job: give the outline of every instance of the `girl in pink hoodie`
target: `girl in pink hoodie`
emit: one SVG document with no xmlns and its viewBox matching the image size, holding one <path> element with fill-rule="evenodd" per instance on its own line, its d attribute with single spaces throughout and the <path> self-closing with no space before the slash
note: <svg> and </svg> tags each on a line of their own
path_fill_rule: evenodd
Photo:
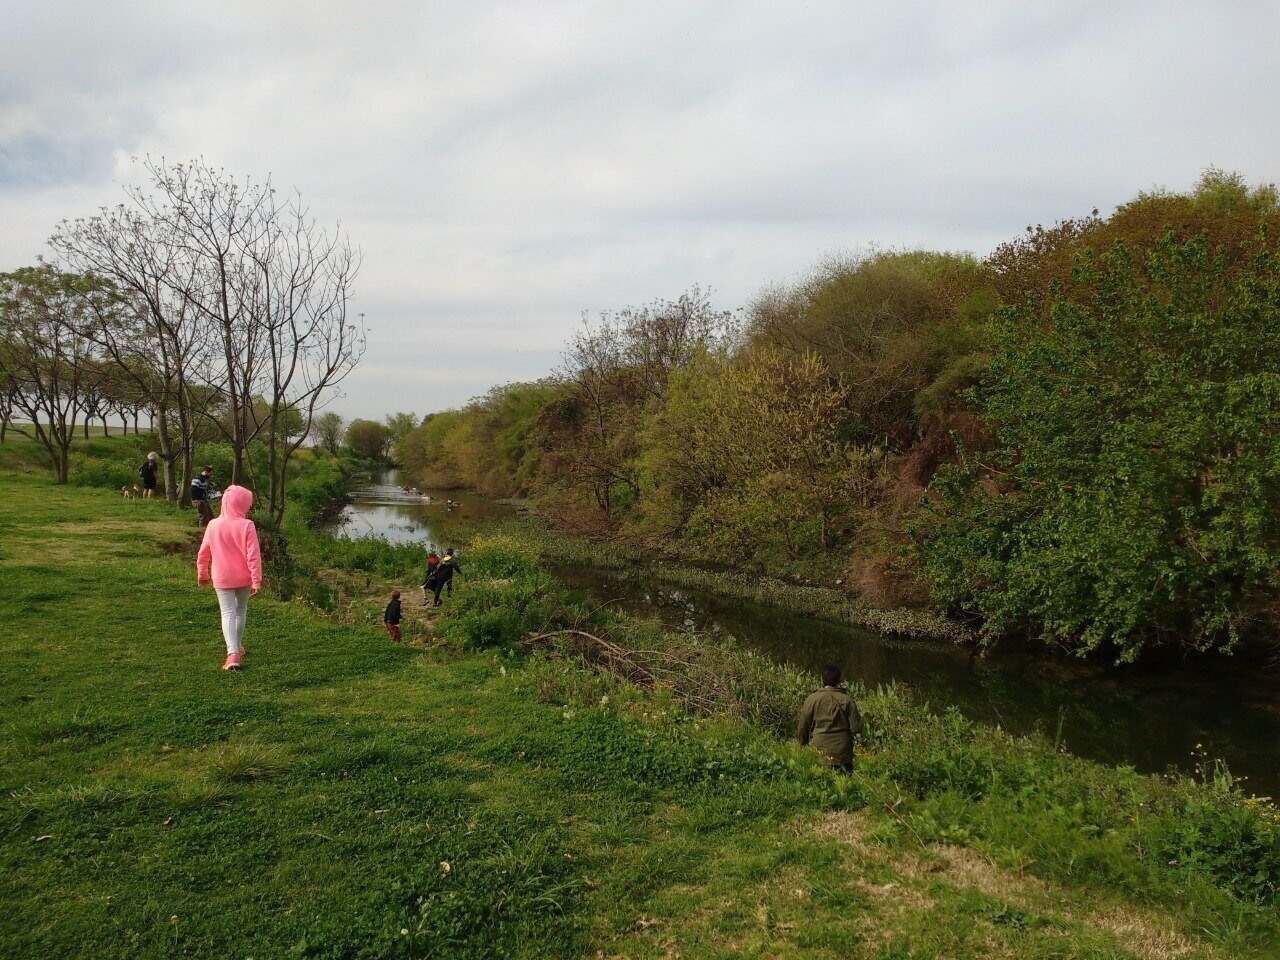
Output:
<svg viewBox="0 0 1280 960">
<path fill-rule="evenodd" d="M 207 586 L 211 579 L 216 591 L 221 612 L 222 629 L 227 649 L 223 670 L 238 670 L 244 652 L 242 640 L 246 621 L 248 598 L 260 589 L 262 577 L 259 545 L 255 525 L 246 515 L 253 502 L 252 491 L 237 485 L 231 485 L 224 490 L 220 515 L 207 525 L 197 559 L 197 579 L 200 586 Z"/>
</svg>

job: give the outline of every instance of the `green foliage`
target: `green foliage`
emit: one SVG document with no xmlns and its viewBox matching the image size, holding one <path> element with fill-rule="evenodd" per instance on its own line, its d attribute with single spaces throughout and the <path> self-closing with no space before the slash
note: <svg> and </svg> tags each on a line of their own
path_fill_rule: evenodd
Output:
<svg viewBox="0 0 1280 960">
<path fill-rule="evenodd" d="M 98 487 L 114 490 L 141 484 L 139 469 L 149 447 L 149 438 L 129 437 L 81 441 L 75 445 L 70 463 L 69 482 L 75 486 Z"/>
<path fill-rule="evenodd" d="M 313 431 L 317 446 L 331 454 L 338 454 L 345 435 L 346 425 L 342 417 L 334 411 L 326 411 L 318 416 L 315 420 Z"/>
<path fill-rule="evenodd" d="M 675 942 L 687 958 L 724 957 L 727 943 L 802 960 L 866 953 L 868 930 L 890 951 L 977 960 L 997 951 L 1030 959 L 1127 955 L 1152 930 L 1190 955 L 1265 957 L 1275 954 L 1275 809 L 1243 800 L 1230 777 L 1160 780 L 1059 755 L 1047 744 L 936 716 L 897 690 L 858 692 L 870 730 L 853 775 L 834 776 L 811 753 L 773 739 L 734 716 L 691 713 L 671 689 L 648 690 L 582 669 L 581 660 L 405 649 L 371 628 L 328 624 L 305 605 L 261 594 L 250 603 L 248 663 L 240 676 L 221 673 L 216 603 L 193 583 L 189 559 L 159 550 L 192 530 L 190 517 L 6 472 L 0 517 L 7 589 L 0 597 L 0 630 L 37 639 L 0 665 L 1 687 L 17 706 L 1 733 L 0 854 L 9 882 L 0 889 L 0 951 L 7 956 L 520 957 L 658 954 Z M 707 662 L 783 716 L 803 686 L 750 664 L 742 679 L 712 639 L 670 634 L 671 652 Z M 496 546 L 484 549 L 477 570 L 527 568 L 527 552 Z M 299 527 L 289 546 L 304 567 L 322 538 Z M 963 854 L 997 890 L 979 894 L 969 874 L 948 869 Z M 555 616 L 583 622 L 592 612 L 570 602 Z"/>
<path fill-rule="evenodd" d="M 345 443 L 355 456 L 365 461 L 380 461 L 385 459 L 389 450 L 390 435 L 385 425 L 376 421 L 361 419 L 355 419 L 348 425 L 345 437 Z"/>
<path fill-rule="evenodd" d="M 511 537 L 476 538 L 467 554 L 461 584 L 455 576 L 457 599 L 444 610 L 437 627 L 439 637 L 458 642 L 471 649 L 515 648 L 530 634 L 545 628 L 553 622 L 563 603 L 561 591 L 547 575 L 538 570 L 536 554 L 527 546 Z"/>
<path fill-rule="evenodd" d="M 1190 889 L 1212 889 L 1247 904 L 1270 905 L 1280 892 L 1280 816 L 1269 803 L 1248 798 L 1220 767 L 1203 784 L 1181 777 L 1151 777 L 1074 758 L 1039 736 L 1018 738 L 966 719 L 953 708 L 938 714 L 899 686 L 854 691 L 865 719 L 857 781 L 840 802 L 854 803 L 900 793 L 905 825 L 918 840 L 1017 849 L 1047 875 L 1089 883 L 1101 881 L 1157 902 Z M 737 717 L 786 739 L 794 734 L 795 713 L 814 679 L 737 646 L 732 640 L 678 632 L 607 609 L 586 611 L 554 584 L 533 571 L 462 592 L 443 631 L 476 646 L 515 645 L 528 632 L 568 626 L 590 630 L 629 654 L 611 678 L 583 679 L 580 663 L 594 663 L 607 674 L 608 664 L 591 656 L 572 633 L 551 638 L 549 649 L 564 665 L 538 668 L 543 694 L 584 708 L 612 701 L 618 710 L 652 712 L 655 701 L 685 717 Z M 656 693 L 645 700 L 622 680 L 661 676 Z M 679 762 L 645 767 L 648 776 L 681 778 Z M 748 751 L 765 769 L 786 770 L 760 758 Z"/>
<path fill-rule="evenodd" d="M 476 469 L 482 458 L 482 447 L 477 438 L 478 420 L 473 413 L 451 410 L 427 416 L 422 425 L 404 436 L 397 448 L 397 457 L 421 485 L 428 487 L 451 488 L 475 485 L 477 478 Z"/>
<path fill-rule="evenodd" d="M 430 415 L 419 426 L 402 436 L 396 446 L 397 457 L 424 487 L 469 487 L 494 496 L 509 496 L 527 492 L 535 483 L 543 449 L 539 444 L 538 420 L 556 390 L 545 383 L 499 385 L 461 410 L 452 410 Z"/>
<path fill-rule="evenodd" d="M 351 538 L 334 536 L 308 529 L 304 524 L 287 524 L 291 540 L 305 548 L 299 551 L 298 563 L 304 563 L 311 569 L 330 568 L 354 571 L 385 579 L 420 581 L 425 561 L 424 548 L 415 544 L 394 544 L 375 536 Z"/>
<path fill-rule="evenodd" d="M 346 503 L 350 480 L 350 471 L 338 457 L 326 455 L 314 457 L 288 484 L 289 500 L 305 523 L 313 526 L 325 523 Z"/>
<path fill-rule="evenodd" d="M 751 306 L 743 324 L 713 310 L 705 293 L 603 315 L 570 339 L 561 371 L 547 382 L 503 386 L 464 407 L 430 416 L 398 444 L 398 456 L 419 483 L 523 496 L 555 526 L 686 557 L 841 586 L 867 605 L 928 607 L 996 637 L 1031 634 L 1085 653 L 1099 651 L 1127 661 L 1162 643 L 1202 652 L 1231 648 L 1243 637 L 1263 636 L 1273 617 L 1276 520 L 1274 478 L 1276 270 L 1268 258 L 1280 221 L 1277 189 L 1209 168 L 1189 193 L 1145 192 L 1114 211 L 1031 229 L 985 258 L 935 251 L 879 251 L 828 260 L 795 284 L 769 289 Z M 911 626 L 916 613 L 886 612 Z"/>
<path fill-rule="evenodd" d="M 253 518 L 257 531 L 263 566 L 264 582 L 271 584 L 278 594 L 287 598 L 297 589 L 296 571 L 289 548 L 289 539 L 282 525 L 275 520 L 268 510 L 255 510 Z"/>
<path fill-rule="evenodd" d="M 490 535 L 475 538 L 470 544 L 467 555 L 467 569 L 478 575 L 494 578 L 508 578 L 533 575 L 538 569 L 538 553 L 532 544 L 510 536 Z"/>
<path fill-rule="evenodd" d="M 795 558 L 826 549 L 847 538 L 850 512 L 866 500 L 875 451 L 860 448 L 844 440 L 846 394 L 821 360 L 809 352 L 794 359 L 774 350 L 760 349 L 725 359 L 703 352 L 672 376 L 666 401 L 644 434 L 645 475 L 639 507 L 642 528 L 667 535 L 680 533 L 722 562 L 756 560 L 771 565 L 778 557 Z"/>
<path fill-rule="evenodd" d="M 955 398 L 940 387 L 940 381 L 956 381 L 956 365 L 972 365 L 985 349 L 984 319 L 999 305 L 989 267 L 969 255 L 918 250 L 881 252 L 828 259 L 797 285 L 768 290 L 752 307 L 752 343 L 778 347 L 797 357 L 814 352 L 846 389 L 845 405 L 858 440 L 896 449 L 911 444 L 921 414 L 931 407 L 921 396 L 930 393 L 933 405 L 954 404 Z"/>
<path fill-rule="evenodd" d="M 415 413 L 403 411 L 387 415 L 384 421 L 387 433 L 387 441 L 391 448 L 395 447 L 409 431 L 413 430 L 419 425 L 420 419 Z"/>
<path fill-rule="evenodd" d="M 1280 213 L 1280 193 L 1275 184 L 1270 183 L 1251 186 L 1241 174 L 1210 167 L 1204 171 L 1190 194 L 1190 199 L 1194 205 L 1212 213 L 1229 214 L 1242 211 L 1257 217 L 1267 217 Z"/>
<path fill-rule="evenodd" d="M 1141 262 L 1121 243 L 1102 257 L 1081 259 L 1077 273 L 1079 296 L 1029 300 L 1007 312 L 997 334 L 997 349 L 978 399 L 998 445 L 987 459 L 942 472 L 933 486 L 940 499 L 922 533 L 921 556 L 937 594 L 944 602 L 982 616 L 989 636 L 1024 629 L 1077 650 L 1112 649 L 1121 660 L 1134 660 L 1147 644 L 1178 640 L 1199 650 L 1230 646 L 1276 599 L 1274 572 L 1280 560 L 1280 521 L 1273 507 L 1280 495 L 1280 339 L 1280 274 L 1270 241 L 1262 240 L 1247 268 L 1231 271 L 1202 238 L 1180 243 L 1170 234 Z"/>
</svg>

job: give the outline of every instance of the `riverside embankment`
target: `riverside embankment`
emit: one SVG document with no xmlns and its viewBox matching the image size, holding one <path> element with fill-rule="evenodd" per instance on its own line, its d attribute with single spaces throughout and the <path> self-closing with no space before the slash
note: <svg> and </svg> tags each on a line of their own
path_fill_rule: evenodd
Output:
<svg viewBox="0 0 1280 960">
<path fill-rule="evenodd" d="M 376 475 L 355 491 L 340 528 L 349 535 L 448 546 L 480 529 L 499 529 L 541 542 L 543 556 L 558 579 L 602 603 L 610 602 L 632 613 L 657 616 L 673 627 L 729 636 L 779 662 L 814 670 L 831 661 L 840 665 L 848 677 L 870 687 L 885 683 L 905 683 L 938 708 L 955 706 L 967 717 L 1021 734 L 1039 730 L 1080 756 L 1151 772 L 1173 769 L 1193 773 L 1206 757 L 1221 759 L 1258 794 L 1280 797 L 1280 704 L 1275 696 L 1279 671 L 1220 658 L 1211 669 L 1117 668 L 1074 658 L 997 650 L 979 658 L 955 643 L 872 630 L 745 598 L 741 576 L 731 579 L 736 596 L 716 591 L 718 577 L 660 560 L 610 557 L 608 548 L 558 549 L 564 536 L 540 531 L 534 522 L 514 523 L 515 507 L 461 491 L 405 492 L 394 472 Z M 789 588 L 781 584 L 773 593 L 786 602 Z M 841 617 L 838 598 L 829 607 L 833 618 Z"/>
<path fill-rule="evenodd" d="M 745 717 L 693 713 L 669 696 L 585 671 L 575 659 L 484 647 L 574 608 L 515 541 L 475 543 L 464 579 L 424 650 L 392 645 L 374 623 L 322 614 L 302 595 L 285 601 L 273 577 L 250 606 L 249 657 L 241 675 L 222 674 L 215 601 L 195 585 L 189 555 L 194 517 L 160 502 L 122 501 L 117 492 L 51 486 L 43 476 L 2 474 L 0 629 L 20 639 L 0 668 L 5 721 L 0 727 L 0 863 L 10 881 L 0 894 L 0 954 L 7 956 L 373 957 L 722 956 L 987 958 L 1271 958 L 1276 945 L 1274 811 L 1246 800 L 1226 783 L 1144 777 L 1059 754 L 1048 746 L 918 708 L 892 690 L 862 695 L 869 731 L 853 776 L 833 777 L 808 752 L 773 738 Z M 782 718 L 804 678 L 764 661 L 724 654 L 725 675 Z M 648 643 L 657 630 L 619 614 L 593 619 Z M 303 569 L 312 543 L 300 535 L 292 546 Z M 697 638 L 665 635 L 674 653 Z M 369 553 L 338 545 L 332 558 Z M 718 641 L 700 655 L 721 657 Z"/>
</svg>

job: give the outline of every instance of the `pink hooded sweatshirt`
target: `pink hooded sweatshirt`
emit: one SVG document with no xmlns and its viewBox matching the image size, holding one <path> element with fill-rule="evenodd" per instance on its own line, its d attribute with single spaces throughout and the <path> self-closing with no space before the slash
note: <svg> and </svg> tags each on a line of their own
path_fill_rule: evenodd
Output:
<svg viewBox="0 0 1280 960">
<path fill-rule="evenodd" d="M 212 580 L 215 588 L 231 589 L 250 585 L 256 590 L 260 587 L 262 579 L 260 551 L 255 524 L 245 516 L 253 501 L 252 491 L 237 485 L 231 485 L 223 491 L 221 513 L 207 525 L 197 559 L 197 573 L 199 581 L 209 580 L 212 561 Z"/>
</svg>

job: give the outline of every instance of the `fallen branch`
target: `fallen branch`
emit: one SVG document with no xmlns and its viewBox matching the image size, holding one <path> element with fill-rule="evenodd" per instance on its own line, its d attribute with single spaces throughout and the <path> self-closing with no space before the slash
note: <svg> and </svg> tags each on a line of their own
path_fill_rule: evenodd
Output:
<svg viewBox="0 0 1280 960">
<path fill-rule="evenodd" d="M 732 706 L 733 702 L 721 679 L 712 671 L 694 660 L 663 650 L 628 650 L 616 642 L 581 629 L 568 628 L 531 634 L 526 641 L 527 648 L 554 647 L 576 654 L 588 668 L 605 673 L 644 687 L 666 689 L 688 708 L 707 715 L 722 711 Z"/>
</svg>

